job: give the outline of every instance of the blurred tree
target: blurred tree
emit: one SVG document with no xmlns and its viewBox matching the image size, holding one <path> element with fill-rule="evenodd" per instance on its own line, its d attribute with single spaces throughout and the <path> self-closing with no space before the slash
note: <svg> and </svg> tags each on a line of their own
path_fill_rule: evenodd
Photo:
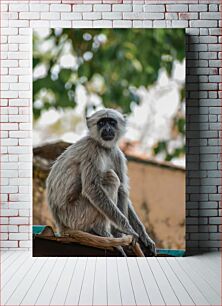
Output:
<svg viewBox="0 0 222 306">
<path fill-rule="evenodd" d="M 131 102 L 139 104 L 140 100 L 136 90 L 141 86 L 148 87 L 155 83 L 158 78 L 159 70 L 164 68 L 169 76 L 172 74 L 173 62 L 176 60 L 182 62 L 185 56 L 184 33 L 183 29 L 104 29 L 51 29 L 47 37 L 43 39 L 34 32 L 33 41 L 33 67 L 34 71 L 44 67 L 44 73 L 40 76 L 34 77 L 33 86 L 33 106 L 34 120 L 40 117 L 42 111 L 52 107 L 57 109 L 64 108 L 73 108 L 76 104 L 76 93 L 78 85 L 83 85 L 88 94 L 95 94 L 101 98 L 105 107 L 121 108 L 124 113 L 131 113 Z M 167 143 L 162 142 L 156 145 L 154 149 L 154 153 L 165 152 L 166 158 L 168 160 L 184 151 L 184 147 L 170 154 L 167 151 Z M 65 68 L 61 61 L 65 47 L 75 60 L 73 65 Z M 180 117 L 180 112 L 176 116 L 173 128 L 177 130 L 179 134 L 184 134 L 184 128 L 185 120 Z M 182 85 L 181 90 L 181 102 L 184 103 L 184 88 Z M 43 43 L 52 46 L 44 51 Z"/>
</svg>

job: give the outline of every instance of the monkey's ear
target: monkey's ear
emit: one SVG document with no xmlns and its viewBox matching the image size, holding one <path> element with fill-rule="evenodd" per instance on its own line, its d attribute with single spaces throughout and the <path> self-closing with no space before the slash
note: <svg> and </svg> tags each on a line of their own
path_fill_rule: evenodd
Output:
<svg viewBox="0 0 222 306">
<path fill-rule="evenodd" d="M 86 116 L 85 118 L 87 127 L 90 127 L 88 125 L 89 115 L 88 117 Z"/>
<path fill-rule="evenodd" d="M 127 114 L 123 114 L 123 117 L 126 124 L 128 117 L 128 115 Z"/>
<path fill-rule="evenodd" d="M 90 127 L 90 116 L 86 116 L 85 120 L 86 118 L 86 124 L 89 129 Z"/>
</svg>

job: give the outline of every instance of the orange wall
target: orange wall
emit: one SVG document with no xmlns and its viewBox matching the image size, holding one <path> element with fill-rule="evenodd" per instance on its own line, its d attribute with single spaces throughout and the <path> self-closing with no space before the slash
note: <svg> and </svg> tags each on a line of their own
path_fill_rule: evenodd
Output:
<svg viewBox="0 0 222 306">
<path fill-rule="evenodd" d="M 185 179 L 185 170 L 175 167 L 168 167 L 153 163 L 129 161 L 128 164 L 128 169 L 130 180 L 130 196 L 136 211 L 142 220 L 147 229 L 156 241 L 158 247 L 169 248 L 174 248 L 178 249 L 185 248 Z"/>
</svg>

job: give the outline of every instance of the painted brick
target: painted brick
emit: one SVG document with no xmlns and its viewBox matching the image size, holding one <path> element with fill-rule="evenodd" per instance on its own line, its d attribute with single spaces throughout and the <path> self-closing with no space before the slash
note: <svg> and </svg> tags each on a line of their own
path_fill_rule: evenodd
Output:
<svg viewBox="0 0 222 306">
<path fill-rule="evenodd" d="M 111 11 L 111 4 L 94 4 L 93 6 L 93 10 L 95 11 L 104 12 Z"/>
<path fill-rule="evenodd" d="M 41 15 L 41 19 L 46 20 L 44 19 L 49 20 L 58 20 L 60 17 L 60 13 L 56 12 L 42 12 Z M 61 13 L 64 14 L 66 13 Z M 67 14 L 69 14 L 68 12 Z"/>
<path fill-rule="evenodd" d="M 181 4 L 174 4 L 170 5 L 166 5 L 166 10 L 169 12 L 187 12 L 188 10 L 188 5 L 183 4 L 179 5 Z"/>
<path fill-rule="evenodd" d="M 29 238 L 27 233 L 12 233 L 10 234 L 9 235 L 9 239 L 12 240 L 28 240 Z"/>
<path fill-rule="evenodd" d="M 156 19 L 154 20 L 159 19 L 164 19 L 164 14 L 162 13 L 150 13 L 146 12 L 142 13 L 138 12 L 139 13 L 135 12 L 123 12 L 123 19 Z"/>
<path fill-rule="evenodd" d="M 9 223 L 12 224 L 17 224 L 19 225 L 24 224 L 28 224 L 28 218 L 20 217 L 13 217 L 9 218 Z"/>
<path fill-rule="evenodd" d="M 93 20 L 80 20 L 76 21 L 72 21 L 72 26 L 75 28 L 91 28 L 93 24 L 92 21 Z"/>
<path fill-rule="evenodd" d="M 114 11 L 127 12 L 132 11 L 132 5 L 130 4 L 113 4 L 112 6 L 112 10 Z"/>
<path fill-rule="evenodd" d="M 143 28 L 152 28 L 152 21 L 150 20 L 144 20 L 142 21 L 143 25 Z"/>
<path fill-rule="evenodd" d="M 50 27 L 50 22 L 47 20 L 31 20 L 30 23 L 30 27 L 33 28 L 42 28 L 40 27 L 45 28 L 43 27 L 48 28 Z M 22 50 L 21 48 L 20 50 Z M 24 49 L 23 50 L 24 52 Z"/>
<path fill-rule="evenodd" d="M 2 138 L 1 145 L 5 146 L 18 145 L 18 140 L 17 139 L 5 138 L 3 140 Z"/>
<path fill-rule="evenodd" d="M 200 19 L 207 19 L 207 20 L 211 19 L 215 20 L 216 19 L 220 20 L 221 16 L 221 13 L 219 13 L 211 12 L 213 13 L 209 12 L 201 12 L 200 15 Z"/>
<path fill-rule="evenodd" d="M 198 19 L 198 13 L 190 13 L 184 12 L 186 13 L 179 13 L 179 19 L 187 20 L 194 19 Z"/>
<path fill-rule="evenodd" d="M 8 11 L 8 4 L 1 4 L 1 11 L 3 12 Z"/>
<path fill-rule="evenodd" d="M 209 224 L 214 224 L 221 225 L 221 217 L 210 217 L 209 220 Z"/>
<path fill-rule="evenodd" d="M 31 233 L 31 231 L 30 226 L 19 226 L 19 232 L 21 232 L 28 233 L 26 232 Z"/>
<path fill-rule="evenodd" d="M 83 13 L 83 19 L 90 20 L 94 20 L 103 18 L 102 17 L 102 13 L 100 12 L 86 12 L 88 13 Z"/>
<path fill-rule="evenodd" d="M 29 9 L 29 8 L 28 4 L 19 3 L 17 4 L 9 4 L 9 12 L 10 12 L 17 11 L 15 12 L 28 11 Z"/>
<path fill-rule="evenodd" d="M 17 210 L 7 209 L 1 209 L 1 216 L 5 217 L 4 216 L 10 217 L 13 216 L 18 216 L 18 212 Z M 2 188 L 7 188 L 3 186 Z M 17 188 L 15 187 L 10 187 L 12 188 Z M 14 191 L 16 189 L 12 190 Z M 9 186 L 8 188 L 10 188 Z"/>
<path fill-rule="evenodd" d="M 18 242 L 16 241 L 1 241 L 1 248 L 13 248 L 11 247 L 17 248 L 18 246 Z"/>
<path fill-rule="evenodd" d="M 171 20 L 177 20 L 178 18 L 178 13 L 165 13 L 165 19 L 168 20 L 168 19 Z M 194 29 L 192 29 L 187 29 L 187 31 L 190 31 Z"/>
<path fill-rule="evenodd" d="M 164 5 L 144 5 L 144 12 L 159 12 L 157 13 L 161 12 L 165 12 L 165 8 Z"/>
<path fill-rule="evenodd" d="M 29 240 L 25 241 L 19 241 L 19 247 L 22 248 L 28 248 L 28 249 L 32 247 L 32 245 L 31 241 L 27 241 Z"/>
<path fill-rule="evenodd" d="M 102 13 L 102 19 L 122 19 L 122 13 L 120 12 L 104 12 L 106 13 Z"/>
<path fill-rule="evenodd" d="M 217 43 L 217 37 L 215 36 L 211 36 L 207 35 L 209 36 L 201 36 L 200 39 L 200 43 L 205 43 L 209 44 L 213 43 Z"/>
<path fill-rule="evenodd" d="M 93 6 L 91 5 L 93 4 L 75 4 L 77 5 L 73 5 L 73 11 L 85 12 L 89 12 L 92 11 Z"/>
<path fill-rule="evenodd" d="M 143 5 L 139 4 L 134 4 L 133 7 L 133 11 L 138 12 L 142 12 L 143 10 Z"/>
<path fill-rule="evenodd" d="M 37 12 L 21 12 L 23 13 L 19 13 L 19 19 L 38 19 L 40 18 L 40 14 Z"/>
<path fill-rule="evenodd" d="M 29 116 L 25 115 L 9 115 L 9 121 L 12 122 L 26 122 L 30 121 L 30 120 Z"/>
<path fill-rule="evenodd" d="M 179 27 L 177 28 L 183 28 L 188 26 L 188 21 L 186 20 L 172 20 L 172 27 L 177 27 L 175 28 Z"/>
<path fill-rule="evenodd" d="M 195 4 L 189 4 L 189 11 L 195 11 L 199 12 L 203 11 L 207 11 L 207 4 L 197 4 L 199 5 Z"/>
<path fill-rule="evenodd" d="M 1 129 L 4 130 L 18 130 L 18 124 L 16 123 L 3 123 L 5 124 L 1 124 Z"/>
<path fill-rule="evenodd" d="M 9 20 L 9 27 L 28 27 L 29 25 L 29 21 L 27 20 Z"/>
<path fill-rule="evenodd" d="M 215 12 L 219 10 L 219 8 L 218 4 L 209 4 L 209 11 L 214 11 Z"/>
<path fill-rule="evenodd" d="M 120 28 L 126 28 L 130 27 L 128 28 L 132 27 L 132 21 L 130 20 L 114 20 L 113 23 L 113 27 Z"/>
<path fill-rule="evenodd" d="M 49 11 L 49 4 L 43 3 L 39 4 L 41 3 L 30 3 L 29 6 L 30 11 L 39 12 L 45 12 Z"/>
<path fill-rule="evenodd" d="M 170 20 L 154 20 L 153 23 L 153 27 L 157 28 L 172 27 L 172 24 Z"/>
<path fill-rule="evenodd" d="M 110 20 L 94 20 L 93 23 L 93 27 L 96 28 L 112 28 L 112 21 Z"/>
<path fill-rule="evenodd" d="M 202 27 L 206 28 L 205 27 L 213 28 L 211 27 L 217 27 L 217 20 L 191 20 L 190 22 L 190 26 L 193 27 L 200 27 L 200 28 Z"/>
<path fill-rule="evenodd" d="M 69 13 L 61 13 L 61 19 L 64 20 L 81 20 L 82 18 L 82 14 L 77 12 L 73 12 Z M 55 18 L 53 19 L 57 19 L 59 18 Z"/>
<path fill-rule="evenodd" d="M 61 12 L 66 12 L 71 11 L 71 5 L 67 4 L 51 4 L 50 7 L 50 11 Z"/>
<path fill-rule="evenodd" d="M 71 28 L 71 19 L 70 21 L 66 20 L 57 21 L 53 20 L 50 22 L 50 27 L 53 28 L 58 28 L 56 27 L 61 28 Z"/>
</svg>

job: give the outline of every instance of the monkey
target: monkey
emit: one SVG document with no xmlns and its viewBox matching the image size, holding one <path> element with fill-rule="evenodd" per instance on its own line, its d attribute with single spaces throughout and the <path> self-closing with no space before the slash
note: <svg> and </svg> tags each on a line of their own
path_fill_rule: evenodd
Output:
<svg viewBox="0 0 222 306">
<path fill-rule="evenodd" d="M 104 108 L 85 118 L 88 130 L 88 134 L 67 148 L 57 159 L 54 163 L 51 169 L 46 182 L 47 200 L 49 206 L 60 234 L 72 234 L 73 231 L 79 230 L 107 237 L 113 236 L 120 237 L 125 234 L 133 236 L 134 244 L 139 238 L 145 246 L 149 248 L 152 254 L 156 255 L 156 249 L 154 241 L 150 238 L 146 231 L 144 226 L 137 215 L 129 198 L 129 188 L 127 170 L 126 157 L 119 147 L 118 142 L 125 132 L 126 128 L 126 118 L 121 113 L 114 109 Z"/>
</svg>

